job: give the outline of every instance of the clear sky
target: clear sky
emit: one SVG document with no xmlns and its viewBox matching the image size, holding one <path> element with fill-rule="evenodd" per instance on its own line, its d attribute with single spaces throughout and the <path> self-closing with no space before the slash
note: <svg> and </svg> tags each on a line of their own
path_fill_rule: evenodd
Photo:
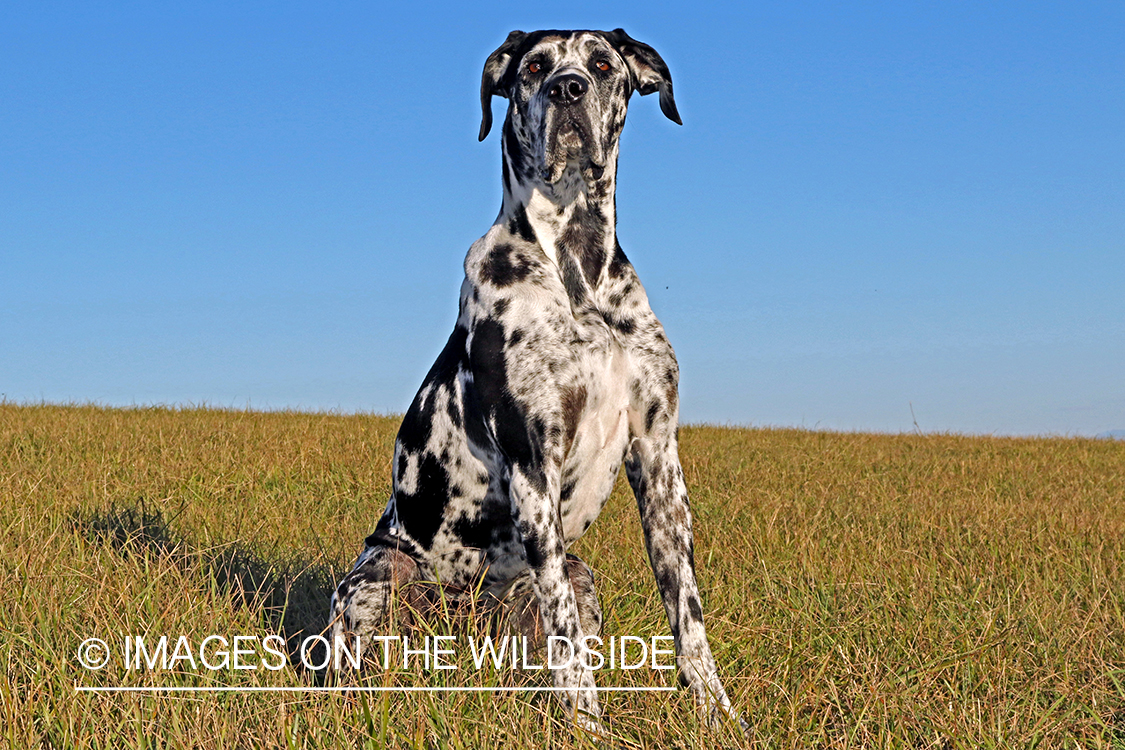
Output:
<svg viewBox="0 0 1125 750">
<path fill-rule="evenodd" d="M 8 401 L 193 404 L 403 412 L 453 325 L 465 251 L 489 226 L 501 203 L 497 131 L 479 144 L 479 77 L 484 60 L 512 28 L 622 28 L 660 51 L 672 70 L 683 128 L 663 119 L 654 97 L 633 97 L 619 165 L 618 234 L 679 354 L 683 421 L 892 431 L 943 430 L 971 433 L 1088 435 L 1125 426 L 1125 3 L 1108 2 L 656 4 L 652 3 L 270 3 L 4 3 L 0 8 L 0 392 Z"/>
</svg>

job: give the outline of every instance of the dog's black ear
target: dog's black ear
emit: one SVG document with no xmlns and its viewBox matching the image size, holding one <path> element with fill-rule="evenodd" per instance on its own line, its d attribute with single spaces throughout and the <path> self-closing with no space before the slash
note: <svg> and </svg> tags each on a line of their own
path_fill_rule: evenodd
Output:
<svg viewBox="0 0 1125 750">
<path fill-rule="evenodd" d="M 659 101 L 662 112 L 673 122 L 682 125 L 674 99 L 672 81 L 667 65 L 653 47 L 631 38 L 624 30 L 619 28 L 611 32 L 604 32 L 605 36 L 621 55 L 627 64 L 632 74 L 634 88 L 643 96 L 659 91 Z"/>
<path fill-rule="evenodd" d="M 502 84 L 507 73 L 516 51 L 527 36 L 525 32 L 515 30 L 510 32 L 504 43 L 487 58 L 482 75 L 481 94 L 482 120 L 478 140 L 483 141 L 490 131 L 492 123 L 491 99 L 493 95 L 507 96 L 507 92 Z"/>
</svg>

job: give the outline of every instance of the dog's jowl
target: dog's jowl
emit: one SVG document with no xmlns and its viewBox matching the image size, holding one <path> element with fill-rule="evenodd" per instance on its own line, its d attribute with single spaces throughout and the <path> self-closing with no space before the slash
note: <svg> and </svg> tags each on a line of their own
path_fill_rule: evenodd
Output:
<svg viewBox="0 0 1125 750">
<path fill-rule="evenodd" d="M 662 113 L 679 124 L 670 74 L 658 52 L 618 31 L 514 31 L 486 61 L 481 84 L 482 141 L 492 129 L 492 96 L 510 100 L 500 137 L 503 155 L 503 205 L 495 224 L 468 250 L 456 326 L 413 401 L 400 428 L 394 450 L 392 496 L 351 573 L 339 584 L 332 601 L 333 634 L 377 635 L 397 586 L 413 581 L 439 581 L 451 591 L 484 591 L 495 598 L 533 591 L 543 632 L 577 642 L 602 624 L 589 567 L 565 551 L 597 518 L 623 462 L 639 508 L 648 554 L 674 637 L 679 677 L 716 720 L 739 720 L 720 682 L 705 632 L 693 560 L 691 516 L 677 448 L 678 368 L 674 353 L 616 236 L 615 187 L 619 140 L 631 93 L 658 94 Z M 599 709 L 592 672 L 578 660 L 553 674 L 565 707 L 585 726 L 597 728 Z"/>
</svg>

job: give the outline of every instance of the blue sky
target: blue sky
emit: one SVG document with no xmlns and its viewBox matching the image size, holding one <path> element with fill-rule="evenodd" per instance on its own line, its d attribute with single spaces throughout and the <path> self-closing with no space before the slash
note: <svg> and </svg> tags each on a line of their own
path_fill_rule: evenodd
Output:
<svg viewBox="0 0 1125 750">
<path fill-rule="evenodd" d="M 970 433 L 1087 435 L 1125 426 L 1125 10 L 1121 3 L 765 3 L 684 9 L 646 3 L 476 4 L 270 3 L 126 4 L 6 3 L 0 11 L 0 391 L 8 401 L 207 404 L 236 407 L 403 411 L 452 327 L 464 252 L 488 228 L 500 205 L 498 137 L 477 144 L 479 76 L 485 58 L 513 28 L 623 28 L 660 51 L 672 70 L 683 128 L 664 120 L 653 97 L 633 98 L 619 166 L 618 233 L 678 351 L 684 421 L 892 431 L 945 430 Z"/>
</svg>

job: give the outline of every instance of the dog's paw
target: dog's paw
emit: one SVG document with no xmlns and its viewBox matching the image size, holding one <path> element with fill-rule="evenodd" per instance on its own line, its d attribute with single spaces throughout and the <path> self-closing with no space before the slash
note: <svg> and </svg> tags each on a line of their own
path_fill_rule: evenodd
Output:
<svg viewBox="0 0 1125 750">
<path fill-rule="evenodd" d="M 708 680 L 699 679 L 690 683 L 691 690 L 698 706 L 706 712 L 708 724 L 712 729 L 720 729 L 726 727 L 737 727 L 741 734 L 748 740 L 751 736 L 751 728 L 731 702 L 717 675 L 713 673 Z"/>
<path fill-rule="evenodd" d="M 728 704 L 724 706 L 714 701 L 709 712 L 708 723 L 713 730 L 719 730 L 725 727 L 736 727 L 743 737 L 747 739 L 752 739 L 752 729 L 748 722 L 740 715 L 738 711 Z"/>
</svg>

